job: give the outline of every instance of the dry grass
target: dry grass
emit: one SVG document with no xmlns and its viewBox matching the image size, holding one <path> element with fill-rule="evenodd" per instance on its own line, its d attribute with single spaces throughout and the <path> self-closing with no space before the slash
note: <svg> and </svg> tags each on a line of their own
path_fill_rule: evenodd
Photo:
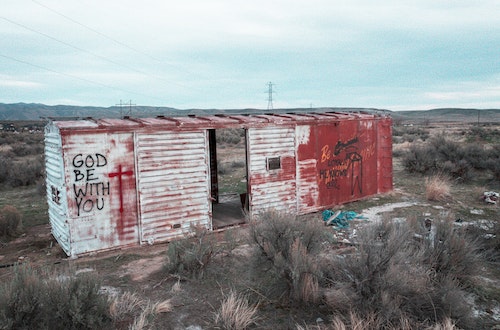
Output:
<svg viewBox="0 0 500 330">
<path fill-rule="evenodd" d="M 170 298 L 163 301 L 154 303 L 149 300 L 140 314 L 135 318 L 133 323 L 129 327 L 130 330 L 134 330 L 151 329 L 154 322 L 155 317 L 159 314 L 164 313 L 171 312 L 173 309 Z"/>
<path fill-rule="evenodd" d="M 115 320 L 122 320 L 128 316 L 133 315 L 134 311 L 138 310 L 143 308 L 145 304 L 144 300 L 134 293 L 126 292 L 119 296 L 115 296 L 112 300 L 110 304 L 110 313 L 111 317 Z"/>
<path fill-rule="evenodd" d="M 451 184 L 448 178 L 442 175 L 435 175 L 425 179 L 426 192 L 426 196 L 427 200 L 432 201 L 439 201 L 441 202 L 450 200 L 451 196 Z"/>
<path fill-rule="evenodd" d="M 232 291 L 223 301 L 219 310 L 215 314 L 215 323 L 219 325 L 224 329 L 232 329 L 236 330 L 245 329 L 256 322 L 258 318 L 257 315 L 258 305 L 250 305 L 246 297 L 239 295 Z"/>
</svg>

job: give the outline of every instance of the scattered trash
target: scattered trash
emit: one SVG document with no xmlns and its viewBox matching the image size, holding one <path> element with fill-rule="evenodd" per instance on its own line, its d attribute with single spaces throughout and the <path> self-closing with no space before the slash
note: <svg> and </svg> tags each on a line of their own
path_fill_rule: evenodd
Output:
<svg viewBox="0 0 500 330">
<path fill-rule="evenodd" d="M 426 218 L 424 221 L 424 226 L 426 230 L 430 231 L 432 228 L 432 219 Z"/>
<path fill-rule="evenodd" d="M 348 222 L 356 219 L 362 220 L 360 219 L 366 220 L 367 218 L 361 215 L 359 215 L 353 211 L 340 211 L 324 210 L 322 214 L 323 219 L 326 225 L 332 225 L 336 229 L 340 229 L 350 227 Z"/>
<path fill-rule="evenodd" d="M 484 210 L 480 209 L 471 209 L 470 212 L 471 214 L 478 215 L 482 215 L 484 214 Z"/>
<path fill-rule="evenodd" d="M 490 192 L 484 192 L 482 197 L 485 202 L 491 204 L 497 204 L 498 200 L 499 200 L 500 194 L 496 192 L 492 191 L 488 191 Z"/>
</svg>

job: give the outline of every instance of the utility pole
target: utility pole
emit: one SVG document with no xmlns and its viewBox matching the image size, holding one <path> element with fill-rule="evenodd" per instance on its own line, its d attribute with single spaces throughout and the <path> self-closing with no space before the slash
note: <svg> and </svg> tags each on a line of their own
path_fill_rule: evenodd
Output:
<svg viewBox="0 0 500 330">
<path fill-rule="evenodd" d="M 273 108 L 273 84 L 272 82 L 268 82 L 268 104 L 267 108 L 268 110 L 272 110 Z"/>
<path fill-rule="evenodd" d="M 115 105 L 120 107 L 120 117 L 123 118 L 125 116 L 130 116 L 132 113 L 132 106 L 134 106 L 137 104 L 133 104 L 131 100 L 130 99 L 128 103 L 123 103 L 122 99 L 121 101 L 120 99 L 120 103 Z M 127 113 L 123 114 L 123 106 L 127 106 L 128 104 L 129 109 Z"/>
</svg>

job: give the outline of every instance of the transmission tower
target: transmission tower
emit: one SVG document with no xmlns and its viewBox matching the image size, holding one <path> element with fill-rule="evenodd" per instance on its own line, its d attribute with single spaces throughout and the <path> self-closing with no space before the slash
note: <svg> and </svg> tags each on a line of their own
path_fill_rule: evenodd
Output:
<svg viewBox="0 0 500 330">
<path fill-rule="evenodd" d="M 268 110 L 272 110 L 273 108 L 273 85 L 275 85 L 271 82 L 268 82 L 268 104 L 267 108 Z"/>
<path fill-rule="evenodd" d="M 132 112 L 132 106 L 134 106 L 137 104 L 133 104 L 131 100 L 130 99 L 128 103 L 121 102 L 123 101 L 121 99 L 119 104 L 116 104 L 116 106 L 120 106 L 120 117 L 129 116 L 131 116 Z M 123 112 L 123 106 L 128 106 L 128 113 L 127 111 L 124 116 Z"/>
</svg>

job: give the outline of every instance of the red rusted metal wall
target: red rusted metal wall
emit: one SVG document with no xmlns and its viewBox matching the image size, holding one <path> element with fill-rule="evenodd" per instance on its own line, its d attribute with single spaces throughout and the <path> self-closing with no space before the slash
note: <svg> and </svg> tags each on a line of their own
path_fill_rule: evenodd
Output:
<svg viewBox="0 0 500 330">
<path fill-rule="evenodd" d="M 297 156 L 298 176 L 297 180 L 298 188 L 299 213 L 308 213 L 362 198 L 379 193 L 388 191 L 392 189 L 392 159 L 389 154 L 393 151 L 387 147 L 392 138 L 387 135 L 390 131 L 390 120 L 384 119 L 376 119 L 364 116 L 357 117 L 352 116 L 313 125 L 297 126 Z M 385 144 L 378 142 L 383 136 Z M 379 160 L 379 155 L 385 156 Z M 381 168 L 386 174 L 381 174 Z M 383 126 L 380 133 L 379 126 Z"/>
</svg>

